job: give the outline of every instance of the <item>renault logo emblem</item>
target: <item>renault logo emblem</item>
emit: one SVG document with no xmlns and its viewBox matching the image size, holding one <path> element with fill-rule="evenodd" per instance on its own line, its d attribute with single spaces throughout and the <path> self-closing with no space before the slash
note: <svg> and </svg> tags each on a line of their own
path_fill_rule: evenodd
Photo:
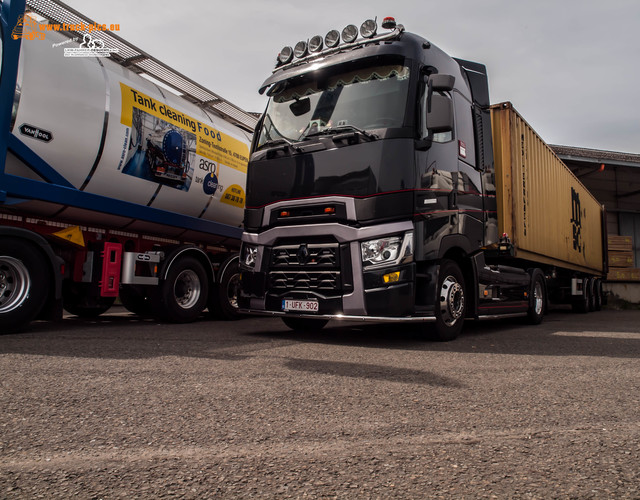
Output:
<svg viewBox="0 0 640 500">
<path fill-rule="evenodd" d="M 299 264 L 303 264 L 307 263 L 309 256 L 309 252 L 307 246 L 304 244 L 299 247 L 299 248 L 297 252 L 297 256 Z"/>
</svg>

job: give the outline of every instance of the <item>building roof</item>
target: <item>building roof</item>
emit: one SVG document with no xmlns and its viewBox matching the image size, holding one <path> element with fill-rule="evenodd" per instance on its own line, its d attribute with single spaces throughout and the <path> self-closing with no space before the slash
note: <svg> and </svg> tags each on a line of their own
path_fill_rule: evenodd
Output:
<svg viewBox="0 0 640 500">
<path fill-rule="evenodd" d="M 609 165 L 615 165 L 635 167 L 640 167 L 640 154 L 628 153 L 575 147 L 558 145 L 549 145 L 552 149 L 561 159 L 587 163 L 597 163 Z"/>
</svg>

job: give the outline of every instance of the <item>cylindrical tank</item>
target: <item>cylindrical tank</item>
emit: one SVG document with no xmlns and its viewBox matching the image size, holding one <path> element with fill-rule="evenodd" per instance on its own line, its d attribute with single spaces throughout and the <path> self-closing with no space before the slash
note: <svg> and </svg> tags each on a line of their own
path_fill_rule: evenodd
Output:
<svg viewBox="0 0 640 500">
<path fill-rule="evenodd" d="M 55 31 L 46 31 L 46 39 L 22 39 L 16 94 L 14 101 L 12 132 L 78 190 L 237 227 L 241 225 L 244 207 L 246 170 L 251 134 L 146 79 L 105 57 L 71 57 L 71 50 L 83 47 L 77 42 Z M 140 214 L 132 213 L 130 218 L 113 216 L 97 211 L 92 213 L 72 207 L 30 200 L 11 203 L 9 209 L 75 223 L 82 222 L 130 230 L 149 231 L 171 237 L 182 234 L 183 229 L 150 224 Z M 14 156 L 8 155 L 5 173 L 30 178 L 39 177 Z M 34 129 L 45 134 L 33 134 Z"/>
</svg>

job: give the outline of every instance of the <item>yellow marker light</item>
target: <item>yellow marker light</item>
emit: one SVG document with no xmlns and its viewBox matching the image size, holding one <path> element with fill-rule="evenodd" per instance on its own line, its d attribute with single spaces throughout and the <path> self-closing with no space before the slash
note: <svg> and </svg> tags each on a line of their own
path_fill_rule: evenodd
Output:
<svg viewBox="0 0 640 500">
<path fill-rule="evenodd" d="M 396 272 L 390 273 L 383 275 L 383 279 L 384 283 L 391 283 L 398 282 L 400 277 L 400 272 L 398 271 Z"/>
</svg>

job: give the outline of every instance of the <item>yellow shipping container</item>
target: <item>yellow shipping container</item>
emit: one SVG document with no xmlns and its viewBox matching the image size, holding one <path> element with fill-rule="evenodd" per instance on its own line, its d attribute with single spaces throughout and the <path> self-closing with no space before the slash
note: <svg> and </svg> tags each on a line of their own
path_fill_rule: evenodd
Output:
<svg viewBox="0 0 640 500">
<path fill-rule="evenodd" d="M 603 241 L 603 207 L 517 112 L 509 102 L 491 106 L 491 114 L 497 195 L 499 235 L 507 232 L 514 246 L 515 257 L 533 261 L 600 275 L 604 272 Z"/>
</svg>

